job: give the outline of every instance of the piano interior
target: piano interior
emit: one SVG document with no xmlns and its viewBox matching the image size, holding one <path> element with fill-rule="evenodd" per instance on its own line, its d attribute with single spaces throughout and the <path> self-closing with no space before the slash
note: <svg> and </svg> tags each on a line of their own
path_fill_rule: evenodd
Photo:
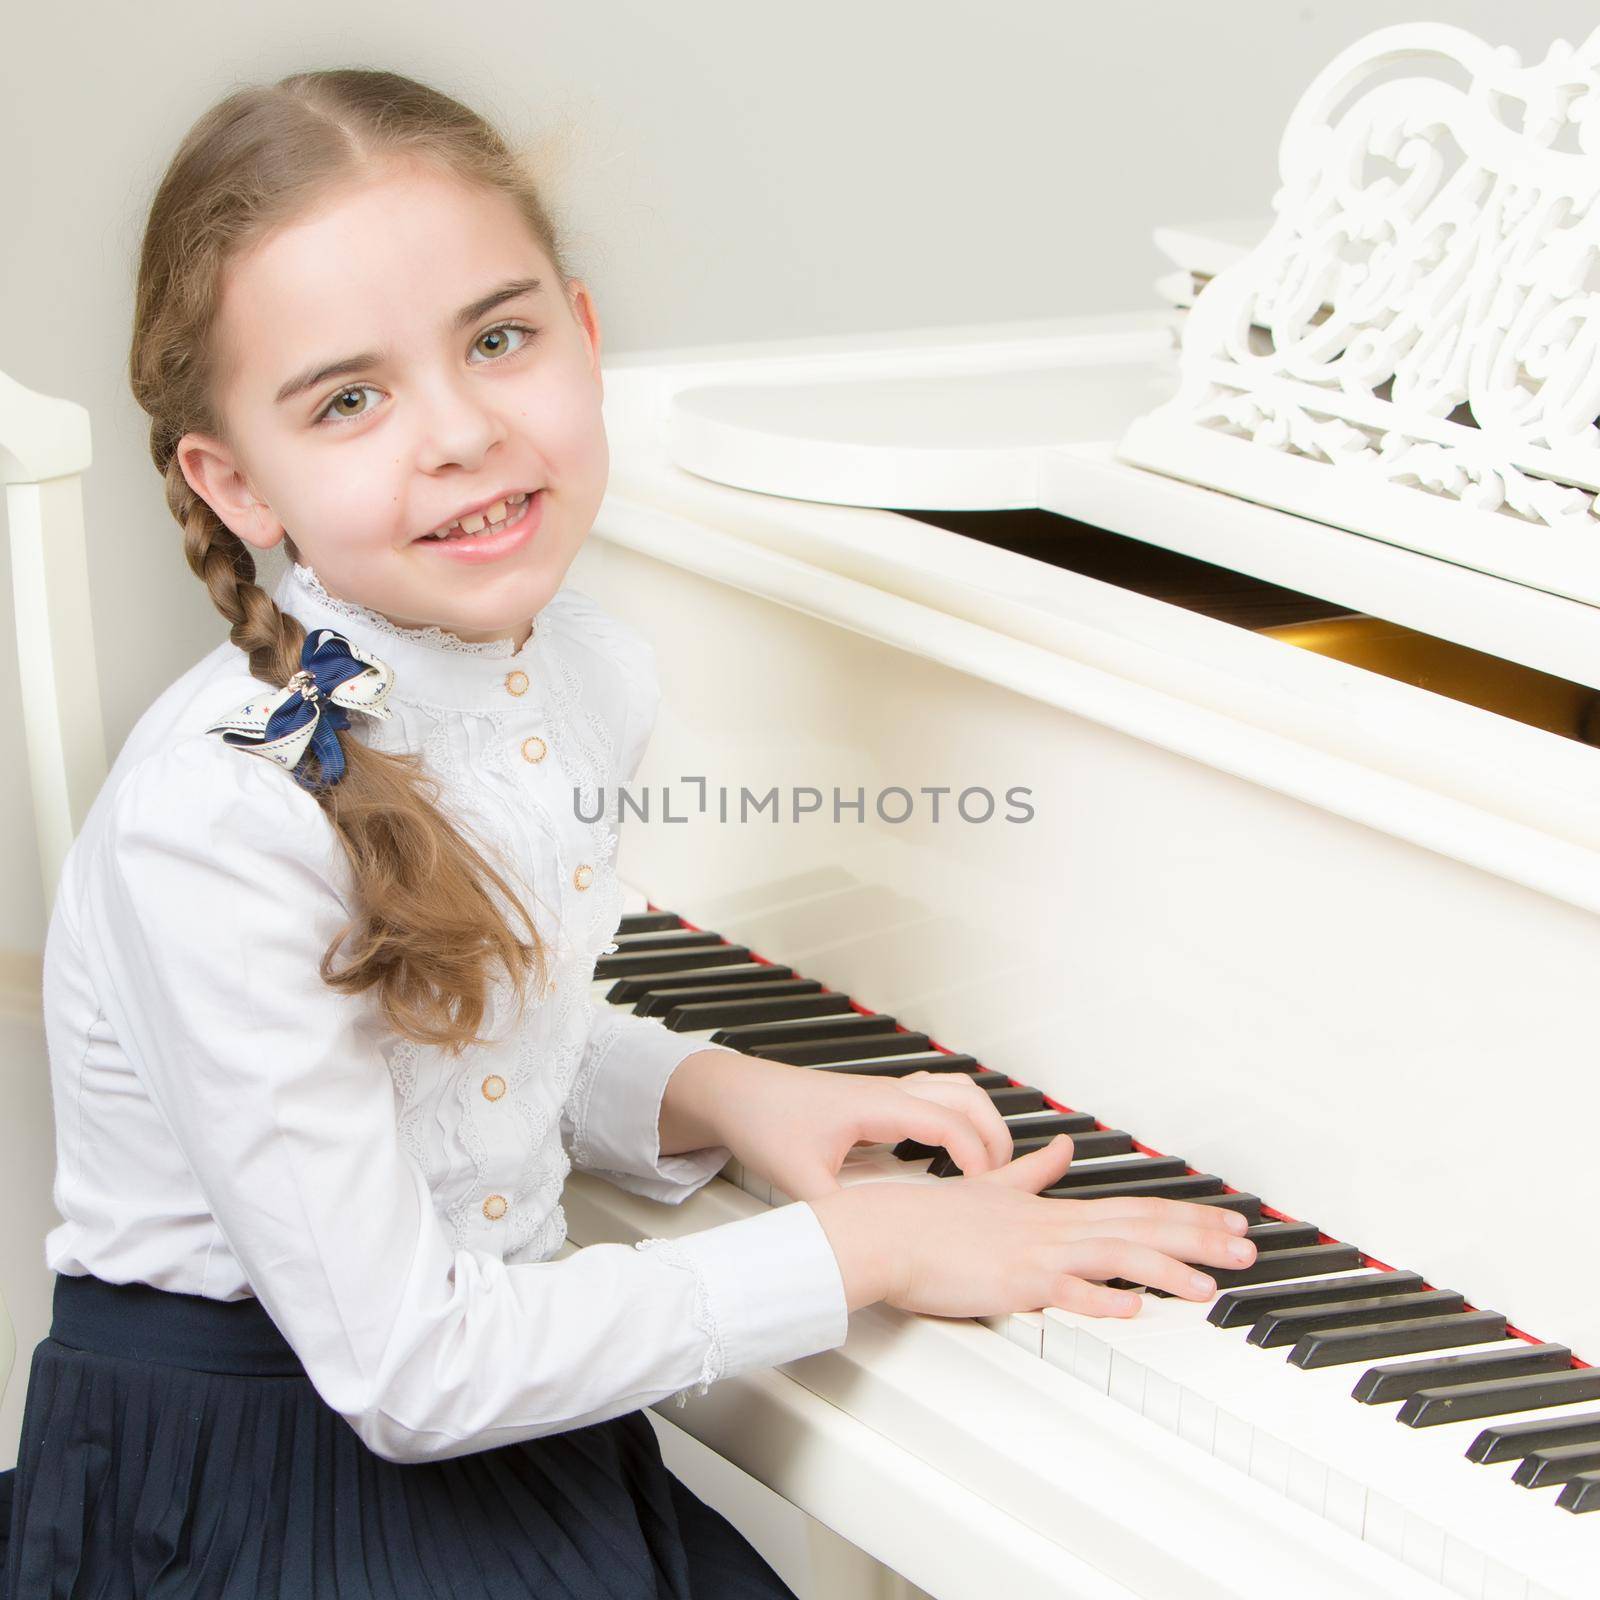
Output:
<svg viewBox="0 0 1600 1600">
<path fill-rule="evenodd" d="M 1042 509 L 947 511 L 901 508 L 898 514 L 987 545 L 1083 575 L 1317 653 L 1587 745 L 1600 744 L 1600 691 L 1511 660 L 1185 554 Z"/>
</svg>

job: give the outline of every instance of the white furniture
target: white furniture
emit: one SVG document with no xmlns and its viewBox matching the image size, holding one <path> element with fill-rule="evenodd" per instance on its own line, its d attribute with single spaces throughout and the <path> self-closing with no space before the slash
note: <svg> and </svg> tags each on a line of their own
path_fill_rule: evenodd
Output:
<svg viewBox="0 0 1600 1600">
<path fill-rule="evenodd" d="M 1600 1302 L 1586 1182 L 1600 1109 L 1590 994 L 1600 950 L 1600 592 L 1591 570 L 1593 370 L 1586 347 L 1599 37 L 1528 67 L 1452 28 L 1415 25 L 1352 45 L 1308 91 L 1285 136 L 1275 221 L 1259 230 L 1167 229 L 1166 305 L 1148 314 L 629 355 L 607 368 L 612 489 L 573 580 L 656 639 L 667 692 L 640 783 L 656 809 L 623 830 L 622 871 L 654 901 L 1138 1137 L 1590 1360 L 1600 1362 Z M 1296 1373 L 1270 1352 L 1238 1349 L 1169 1301 L 1128 1327 L 1048 1312 L 976 1325 L 867 1312 L 845 1346 L 782 1373 L 967 1493 L 962 1512 L 917 1520 L 888 1485 L 837 1528 L 936 1595 L 981 1594 L 1014 1575 L 1024 1593 L 1442 1594 L 1545 1600 L 1595 1593 L 1600 1524 L 1461 1455 L 1478 1424 L 1415 1431 L 1348 1399 L 1352 1369 Z M 737 1171 L 666 1220 L 588 1184 L 567 1208 L 579 1241 L 701 1226 L 774 1196 Z M 821 1465 L 800 1451 L 778 1460 L 707 1395 L 718 1446 L 803 1506 L 820 1491 Z M 962 788 L 1031 789 L 1032 821 L 967 823 L 949 814 Z M 946 788 L 945 817 L 875 813 L 876 795 Z M 783 814 L 739 818 L 739 791 L 777 787 Z M 1174 553 L 1211 564 L 1169 581 Z"/>
<path fill-rule="evenodd" d="M 0 480 L 5 487 L 24 722 L 47 912 L 66 852 L 107 771 L 89 592 L 80 479 L 92 461 L 88 411 L 74 402 L 36 394 L 0 371 Z"/>
<path fill-rule="evenodd" d="M 23 715 L 46 908 L 50 906 L 66 851 L 107 770 L 90 612 L 80 480 L 91 460 L 88 412 L 73 402 L 35 394 L 0 371 L 0 480 L 5 486 Z M 4 1393 L 15 1358 L 15 1331 L 0 1294 L 0 1394 Z"/>
</svg>

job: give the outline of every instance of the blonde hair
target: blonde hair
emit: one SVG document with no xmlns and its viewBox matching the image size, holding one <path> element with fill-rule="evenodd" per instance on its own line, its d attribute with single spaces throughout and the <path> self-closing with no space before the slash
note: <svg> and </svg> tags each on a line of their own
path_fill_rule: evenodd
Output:
<svg viewBox="0 0 1600 1600">
<path fill-rule="evenodd" d="M 217 356 L 212 335 L 228 261 L 316 204 L 332 189 L 360 181 L 397 159 L 417 159 L 511 199 L 566 290 L 568 277 L 554 226 L 524 160 L 483 117 L 442 92 L 389 70 L 342 68 L 302 72 L 230 93 L 195 122 L 169 163 L 151 205 L 140 252 L 130 359 L 132 394 L 150 419 L 150 448 L 189 561 L 260 681 L 282 687 L 297 669 L 305 629 L 258 584 L 253 553 L 189 485 L 175 453 L 189 431 L 227 437 L 213 394 Z M 545 953 L 529 913 L 503 876 L 438 808 L 438 787 L 414 753 L 382 751 L 339 733 L 347 771 L 337 784 L 314 791 L 346 853 L 356 889 L 357 911 L 323 954 L 319 975 L 334 989 L 354 995 L 376 987 L 383 1016 L 395 1033 L 457 1053 L 478 1039 L 495 970 L 504 969 L 521 1001 L 529 974 L 545 975 Z M 528 927 L 531 943 L 516 936 L 491 893 L 497 890 Z M 352 959 L 336 973 L 331 962 L 348 937 Z"/>
</svg>

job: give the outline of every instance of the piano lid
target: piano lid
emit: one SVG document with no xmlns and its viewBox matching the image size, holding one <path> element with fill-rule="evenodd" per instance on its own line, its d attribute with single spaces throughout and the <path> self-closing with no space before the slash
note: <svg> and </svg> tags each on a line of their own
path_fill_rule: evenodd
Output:
<svg viewBox="0 0 1600 1600">
<path fill-rule="evenodd" d="M 1383 29 L 1345 50 L 1312 82 L 1286 126 L 1274 222 L 1250 249 L 1250 223 L 1159 230 L 1161 248 L 1200 289 L 1191 305 L 1106 320 L 1103 331 L 962 330 L 941 348 L 924 329 L 908 336 L 899 365 L 885 335 L 863 344 L 861 360 L 750 347 L 745 358 L 679 364 L 656 394 L 661 442 L 676 467 L 737 488 L 802 500 L 907 510 L 1046 509 L 1401 622 L 1573 681 L 1600 687 L 1599 361 L 1595 331 L 1600 133 L 1585 118 L 1600 89 L 1600 29 L 1576 51 L 1559 42 L 1533 67 L 1455 27 L 1421 23 Z"/>
</svg>

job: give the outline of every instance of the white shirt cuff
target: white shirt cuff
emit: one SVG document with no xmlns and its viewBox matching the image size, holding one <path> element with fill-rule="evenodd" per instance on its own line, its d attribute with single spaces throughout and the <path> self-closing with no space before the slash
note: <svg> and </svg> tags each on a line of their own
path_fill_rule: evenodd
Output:
<svg viewBox="0 0 1600 1600">
<path fill-rule="evenodd" d="M 573 1163 L 630 1192 L 668 1204 L 679 1204 L 717 1174 L 729 1161 L 731 1152 L 721 1145 L 664 1157 L 660 1154 L 659 1118 L 666 1087 L 673 1072 L 687 1056 L 706 1049 L 738 1052 L 670 1031 L 658 1020 L 623 1013 L 601 1018 L 598 1025 L 616 1024 L 616 1032 L 604 1043 L 574 1120 Z"/>
<path fill-rule="evenodd" d="M 849 1334 L 849 1312 L 843 1280 L 833 1248 L 813 1208 L 805 1202 L 793 1202 L 673 1240 L 642 1240 L 635 1248 L 659 1252 L 661 1258 L 695 1272 L 699 1288 L 696 1317 L 710 1342 L 698 1387 L 701 1394 L 715 1380 L 755 1368 L 770 1367 L 840 1346 Z"/>
</svg>

